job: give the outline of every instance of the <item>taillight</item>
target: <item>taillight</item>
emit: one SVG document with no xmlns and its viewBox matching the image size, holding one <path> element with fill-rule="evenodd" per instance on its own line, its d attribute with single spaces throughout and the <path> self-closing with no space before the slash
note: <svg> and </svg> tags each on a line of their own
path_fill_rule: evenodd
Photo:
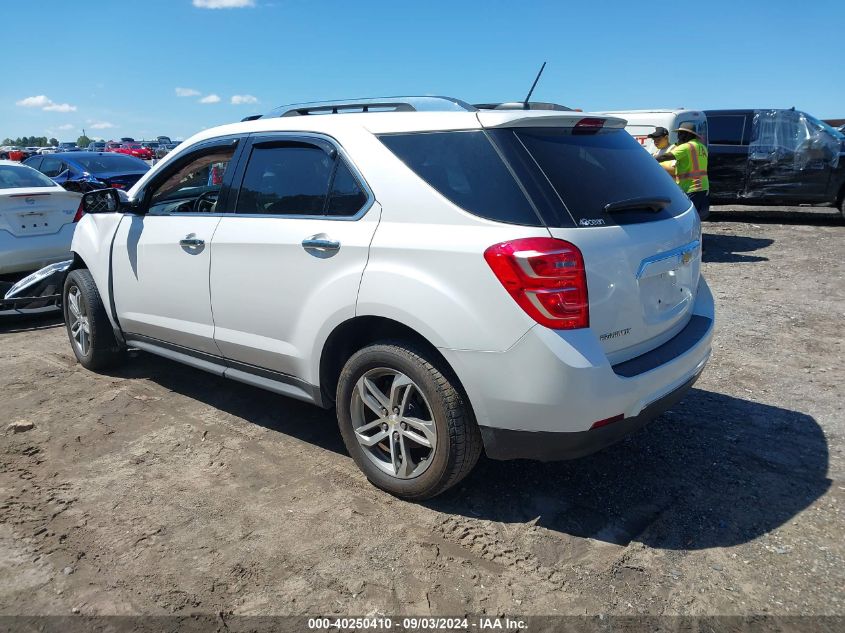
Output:
<svg viewBox="0 0 845 633">
<path fill-rule="evenodd" d="M 84 213 L 82 200 L 81 199 L 77 210 L 73 218 L 73 223 L 79 222 L 82 217 L 83 217 Z"/>
<path fill-rule="evenodd" d="M 484 251 L 484 257 L 498 279 L 522 309 L 538 323 L 553 329 L 573 329 L 589 327 L 589 310 L 586 275 L 582 254 L 576 246 L 563 240 L 542 237 L 518 239 L 493 245 Z"/>
</svg>

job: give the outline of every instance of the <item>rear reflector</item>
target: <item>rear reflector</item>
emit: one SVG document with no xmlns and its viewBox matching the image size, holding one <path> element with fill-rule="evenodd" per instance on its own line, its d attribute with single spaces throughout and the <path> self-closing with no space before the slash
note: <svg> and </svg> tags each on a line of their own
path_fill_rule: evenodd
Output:
<svg viewBox="0 0 845 633">
<path fill-rule="evenodd" d="M 592 424 L 591 429 L 599 428 L 624 419 L 624 414 L 620 414 L 615 416 L 598 421 Z"/>
<path fill-rule="evenodd" d="M 589 327 L 589 311 L 586 276 L 582 254 L 576 246 L 563 240 L 542 237 L 518 239 L 493 245 L 484 251 L 485 259 L 498 279 L 521 308 L 538 323 L 552 329 L 573 329 Z"/>
</svg>

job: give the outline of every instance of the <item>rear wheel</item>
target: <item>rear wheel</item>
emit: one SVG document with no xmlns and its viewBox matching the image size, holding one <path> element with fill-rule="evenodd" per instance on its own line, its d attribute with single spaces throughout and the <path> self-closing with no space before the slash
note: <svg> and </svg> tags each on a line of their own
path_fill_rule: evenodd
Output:
<svg viewBox="0 0 845 633">
<path fill-rule="evenodd" d="M 461 480 L 471 471 L 481 453 L 481 436 L 470 409 L 453 379 L 437 367 L 431 355 L 401 343 L 386 342 L 369 346 L 355 353 L 345 365 L 339 380 L 337 394 L 337 417 L 345 445 L 358 466 L 375 485 L 397 496 L 411 500 L 427 499 L 441 493 Z"/>
<path fill-rule="evenodd" d="M 99 293 L 88 269 L 77 269 L 70 272 L 65 281 L 63 295 L 63 308 L 66 326 L 72 349 L 79 363 L 88 369 L 95 370 L 115 364 L 123 358 L 123 349 L 116 339 Z"/>
</svg>

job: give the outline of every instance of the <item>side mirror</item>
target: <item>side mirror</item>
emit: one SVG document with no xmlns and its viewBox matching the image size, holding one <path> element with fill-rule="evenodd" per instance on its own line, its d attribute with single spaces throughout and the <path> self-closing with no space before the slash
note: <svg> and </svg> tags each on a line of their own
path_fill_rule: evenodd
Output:
<svg viewBox="0 0 845 633">
<path fill-rule="evenodd" d="M 91 191 L 82 195 L 82 208 L 85 213 L 107 213 L 118 212 L 121 206 L 121 201 L 117 190 L 110 188 Z"/>
</svg>

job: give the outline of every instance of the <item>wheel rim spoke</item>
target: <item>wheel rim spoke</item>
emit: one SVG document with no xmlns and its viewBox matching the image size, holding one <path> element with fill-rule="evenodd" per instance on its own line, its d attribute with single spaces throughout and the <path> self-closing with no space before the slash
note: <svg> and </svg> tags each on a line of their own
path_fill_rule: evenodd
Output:
<svg viewBox="0 0 845 633">
<path fill-rule="evenodd" d="M 383 411 L 389 408 L 389 400 L 373 382 L 365 376 L 358 381 L 357 386 L 358 394 L 364 404 L 379 416 L 383 416 Z"/>
<path fill-rule="evenodd" d="M 68 306 L 71 313 L 77 320 L 80 316 L 78 301 L 78 295 L 74 287 L 68 295 Z"/>
<path fill-rule="evenodd" d="M 413 386 L 413 382 L 408 377 L 403 374 L 396 374 L 391 384 L 390 393 L 389 410 L 399 409 L 400 414 L 404 412 L 404 407 L 407 401 L 407 398 Z"/>
<path fill-rule="evenodd" d="M 403 417 L 402 421 L 406 423 L 408 428 L 404 431 L 407 437 L 421 445 L 427 447 L 431 447 L 436 437 L 435 427 L 433 421 L 427 421 L 411 417 Z"/>
<path fill-rule="evenodd" d="M 381 442 L 389 436 L 389 432 L 380 430 L 380 431 L 370 436 L 361 434 L 356 431 L 357 438 L 360 443 L 365 446 L 371 447 Z"/>
</svg>

